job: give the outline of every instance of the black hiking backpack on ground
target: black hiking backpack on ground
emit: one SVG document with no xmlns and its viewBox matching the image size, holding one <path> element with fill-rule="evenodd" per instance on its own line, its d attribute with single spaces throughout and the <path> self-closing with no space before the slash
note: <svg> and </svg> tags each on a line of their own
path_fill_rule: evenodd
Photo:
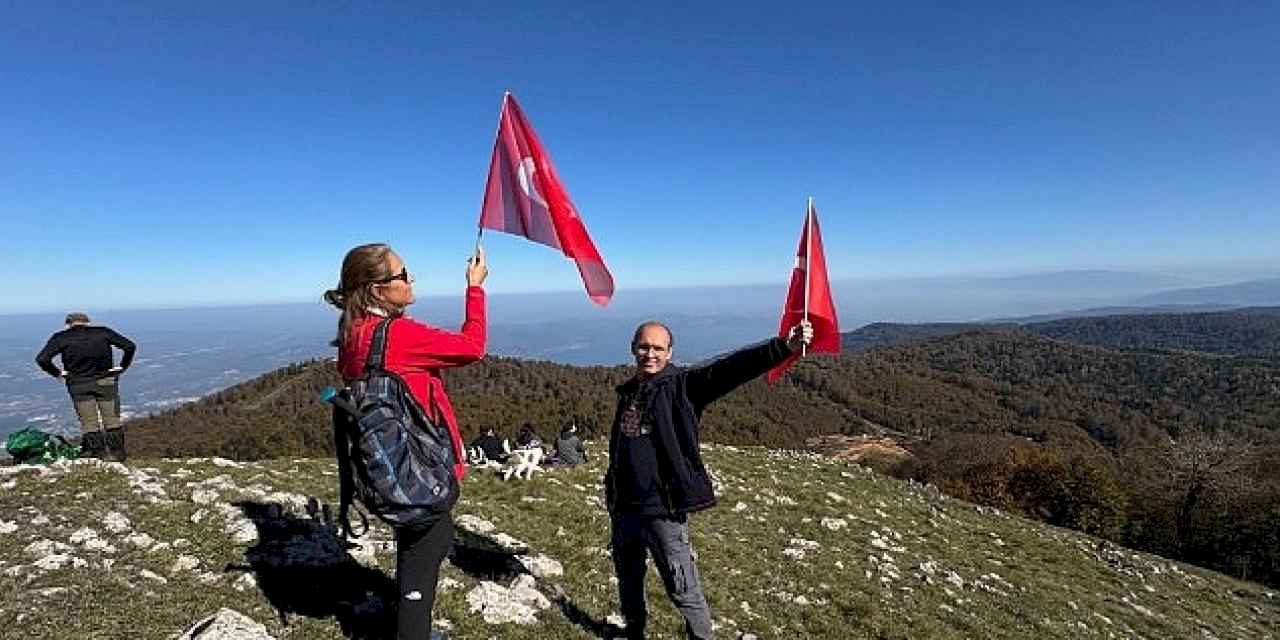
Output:
<svg viewBox="0 0 1280 640">
<path fill-rule="evenodd" d="M 387 337 L 392 319 L 384 319 L 378 325 L 373 336 L 362 376 L 340 391 L 327 389 L 323 397 L 333 404 L 334 436 L 340 482 L 339 522 L 344 536 L 359 537 L 351 529 L 348 511 L 353 495 L 372 513 L 393 527 L 426 528 L 451 509 L 460 494 L 454 472 L 454 453 L 448 429 L 431 420 L 399 376 L 385 368 Z"/>
</svg>

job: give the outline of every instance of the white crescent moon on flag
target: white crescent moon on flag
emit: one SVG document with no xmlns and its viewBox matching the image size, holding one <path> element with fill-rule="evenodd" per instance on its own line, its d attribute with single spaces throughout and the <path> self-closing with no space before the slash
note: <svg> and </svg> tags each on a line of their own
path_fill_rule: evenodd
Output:
<svg viewBox="0 0 1280 640">
<path fill-rule="evenodd" d="M 536 166 L 532 157 L 523 157 L 517 168 L 517 174 L 521 189 L 528 197 L 539 204 L 544 208 L 548 207 L 547 203 L 538 190 L 535 182 L 532 177 L 536 172 Z"/>
</svg>

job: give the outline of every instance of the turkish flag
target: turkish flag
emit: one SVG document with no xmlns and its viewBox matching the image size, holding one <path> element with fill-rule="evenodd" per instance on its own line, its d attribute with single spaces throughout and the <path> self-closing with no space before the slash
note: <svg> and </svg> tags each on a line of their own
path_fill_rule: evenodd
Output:
<svg viewBox="0 0 1280 640">
<path fill-rule="evenodd" d="M 785 339 L 790 329 L 807 317 L 813 327 L 814 335 L 807 352 L 839 353 L 841 342 L 836 311 L 828 278 L 822 241 L 816 211 L 810 198 L 788 293 L 780 323 L 779 336 Z M 768 373 L 767 379 L 770 384 L 776 382 L 799 357 L 799 353 L 793 355 Z"/>
<path fill-rule="evenodd" d="M 602 306 L 607 305 L 614 291 L 613 279 L 590 237 L 578 212 L 572 203 L 545 149 L 513 96 L 507 92 L 504 99 L 479 222 L 480 227 L 518 235 L 559 250 L 576 263 L 591 301 Z"/>
</svg>

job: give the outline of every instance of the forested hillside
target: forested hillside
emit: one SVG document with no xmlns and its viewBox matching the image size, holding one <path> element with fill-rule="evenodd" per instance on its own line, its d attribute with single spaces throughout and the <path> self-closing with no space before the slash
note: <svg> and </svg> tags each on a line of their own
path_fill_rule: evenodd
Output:
<svg viewBox="0 0 1280 640">
<path fill-rule="evenodd" d="M 869 349 L 907 343 L 972 331 L 1014 327 L 1010 324 L 989 325 L 978 323 L 929 323 L 909 324 L 881 322 L 868 324 L 854 331 L 842 334 L 842 348 L 845 353 L 865 351 Z"/>
<path fill-rule="evenodd" d="M 809 436 L 826 433 L 858 433 L 879 428 L 922 438 L 949 432 L 1008 433 L 1044 441 L 1089 439 L 1112 448 L 1128 442 L 1144 442 L 1190 429 L 1229 430 L 1263 438 L 1280 424 L 1280 370 L 1275 359 L 1218 357 L 1189 353 L 1126 352 L 1073 345 L 1012 330 L 977 331 L 834 358 L 816 357 L 801 363 L 785 381 L 770 390 L 763 381 L 752 382 L 712 407 L 704 422 L 708 439 L 734 443 L 797 447 Z M 327 453 L 328 408 L 317 400 L 322 387 L 337 383 L 331 362 L 312 362 L 288 367 L 174 410 L 133 422 L 131 440 L 147 451 L 192 454 L 215 453 L 250 458 Z M 529 421 L 548 433 L 573 416 L 579 416 L 588 434 L 594 434 L 612 417 L 613 387 L 628 376 L 626 367 L 574 367 L 543 362 L 491 358 L 476 365 L 447 372 L 447 383 L 468 437 L 484 425 L 508 432 Z"/>
<path fill-rule="evenodd" d="M 1067 319 L 1027 325 L 1028 329 L 1040 335 L 1076 343 L 1127 349 L 1180 350 L 1231 355 L 1280 355 L 1280 307 L 1258 307 L 1236 310 L 1205 313 L 1187 313 L 1119 315 Z"/>
<path fill-rule="evenodd" d="M 971 331 L 1019 328 L 1030 333 L 1078 344 L 1133 350 L 1162 350 L 1193 351 L 1226 355 L 1250 355 L 1271 356 L 1280 355 L 1280 307 L 1255 307 L 1223 311 L 1188 313 L 1147 313 L 1131 312 L 1030 322 L 1013 320 L 995 323 L 925 323 L 919 324 L 873 323 L 843 335 L 842 346 L 847 351 L 862 351 L 875 347 L 889 346 Z"/>
<path fill-rule="evenodd" d="M 831 359 L 814 359 L 793 374 L 793 382 L 816 392 L 874 422 L 918 436 L 955 431 L 1014 433 L 1042 439 L 1086 435 L 1103 444 L 1114 445 L 1127 441 L 1144 441 L 1161 434 L 1176 435 L 1189 428 L 1226 428 L 1253 432 L 1273 430 L 1280 421 L 1280 369 L 1275 358 L 1228 358 L 1181 352 L 1129 352 L 1074 345 L 1013 330 L 973 331 Z"/>
</svg>

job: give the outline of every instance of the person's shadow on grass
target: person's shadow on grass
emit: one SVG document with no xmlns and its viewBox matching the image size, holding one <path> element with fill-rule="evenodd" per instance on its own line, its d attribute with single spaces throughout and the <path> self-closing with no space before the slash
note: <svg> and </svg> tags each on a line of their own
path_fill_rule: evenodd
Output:
<svg viewBox="0 0 1280 640">
<path fill-rule="evenodd" d="M 345 638 L 363 640 L 379 640 L 395 637 L 395 603 L 397 599 L 396 582 L 380 570 L 359 564 L 348 552 L 351 545 L 339 538 L 329 508 L 312 498 L 308 503 L 307 518 L 288 513 L 279 504 L 244 501 L 235 503 L 257 528 L 258 540 L 245 554 L 246 565 L 228 565 L 227 571 L 245 571 L 253 574 L 262 593 L 276 610 L 283 625 L 288 626 L 290 614 L 319 619 L 333 617 L 338 623 Z"/>
<path fill-rule="evenodd" d="M 245 501 L 234 503 L 257 528 L 258 541 L 245 552 L 245 565 L 228 565 L 227 570 L 253 573 L 260 590 L 277 612 L 283 625 L 288 626 L 290 614 L 318 619 L 335 618 L 344 637 L 354 640 L 381 640 L 395 638 L 395 608 L 398 597 L 396 582 L 381 570 L 361 565 L 347 551 L 353 546 L 341 539 L 327 505 L 321 506 L 313 497 L 308 505 L 306 518 L 290 514 L 280 504 Z M 449 559 L 455 567 L 474 578 L 505 583 L 528 571 L 516 557 L 529 549 L 508 549 L 491 538 L 457 528 Z M 584 611 L 557 585 L 538 585 L 567 620 L 593 636 L 606 639 L 625 637 L 621 629 Z"/>
</svg>

